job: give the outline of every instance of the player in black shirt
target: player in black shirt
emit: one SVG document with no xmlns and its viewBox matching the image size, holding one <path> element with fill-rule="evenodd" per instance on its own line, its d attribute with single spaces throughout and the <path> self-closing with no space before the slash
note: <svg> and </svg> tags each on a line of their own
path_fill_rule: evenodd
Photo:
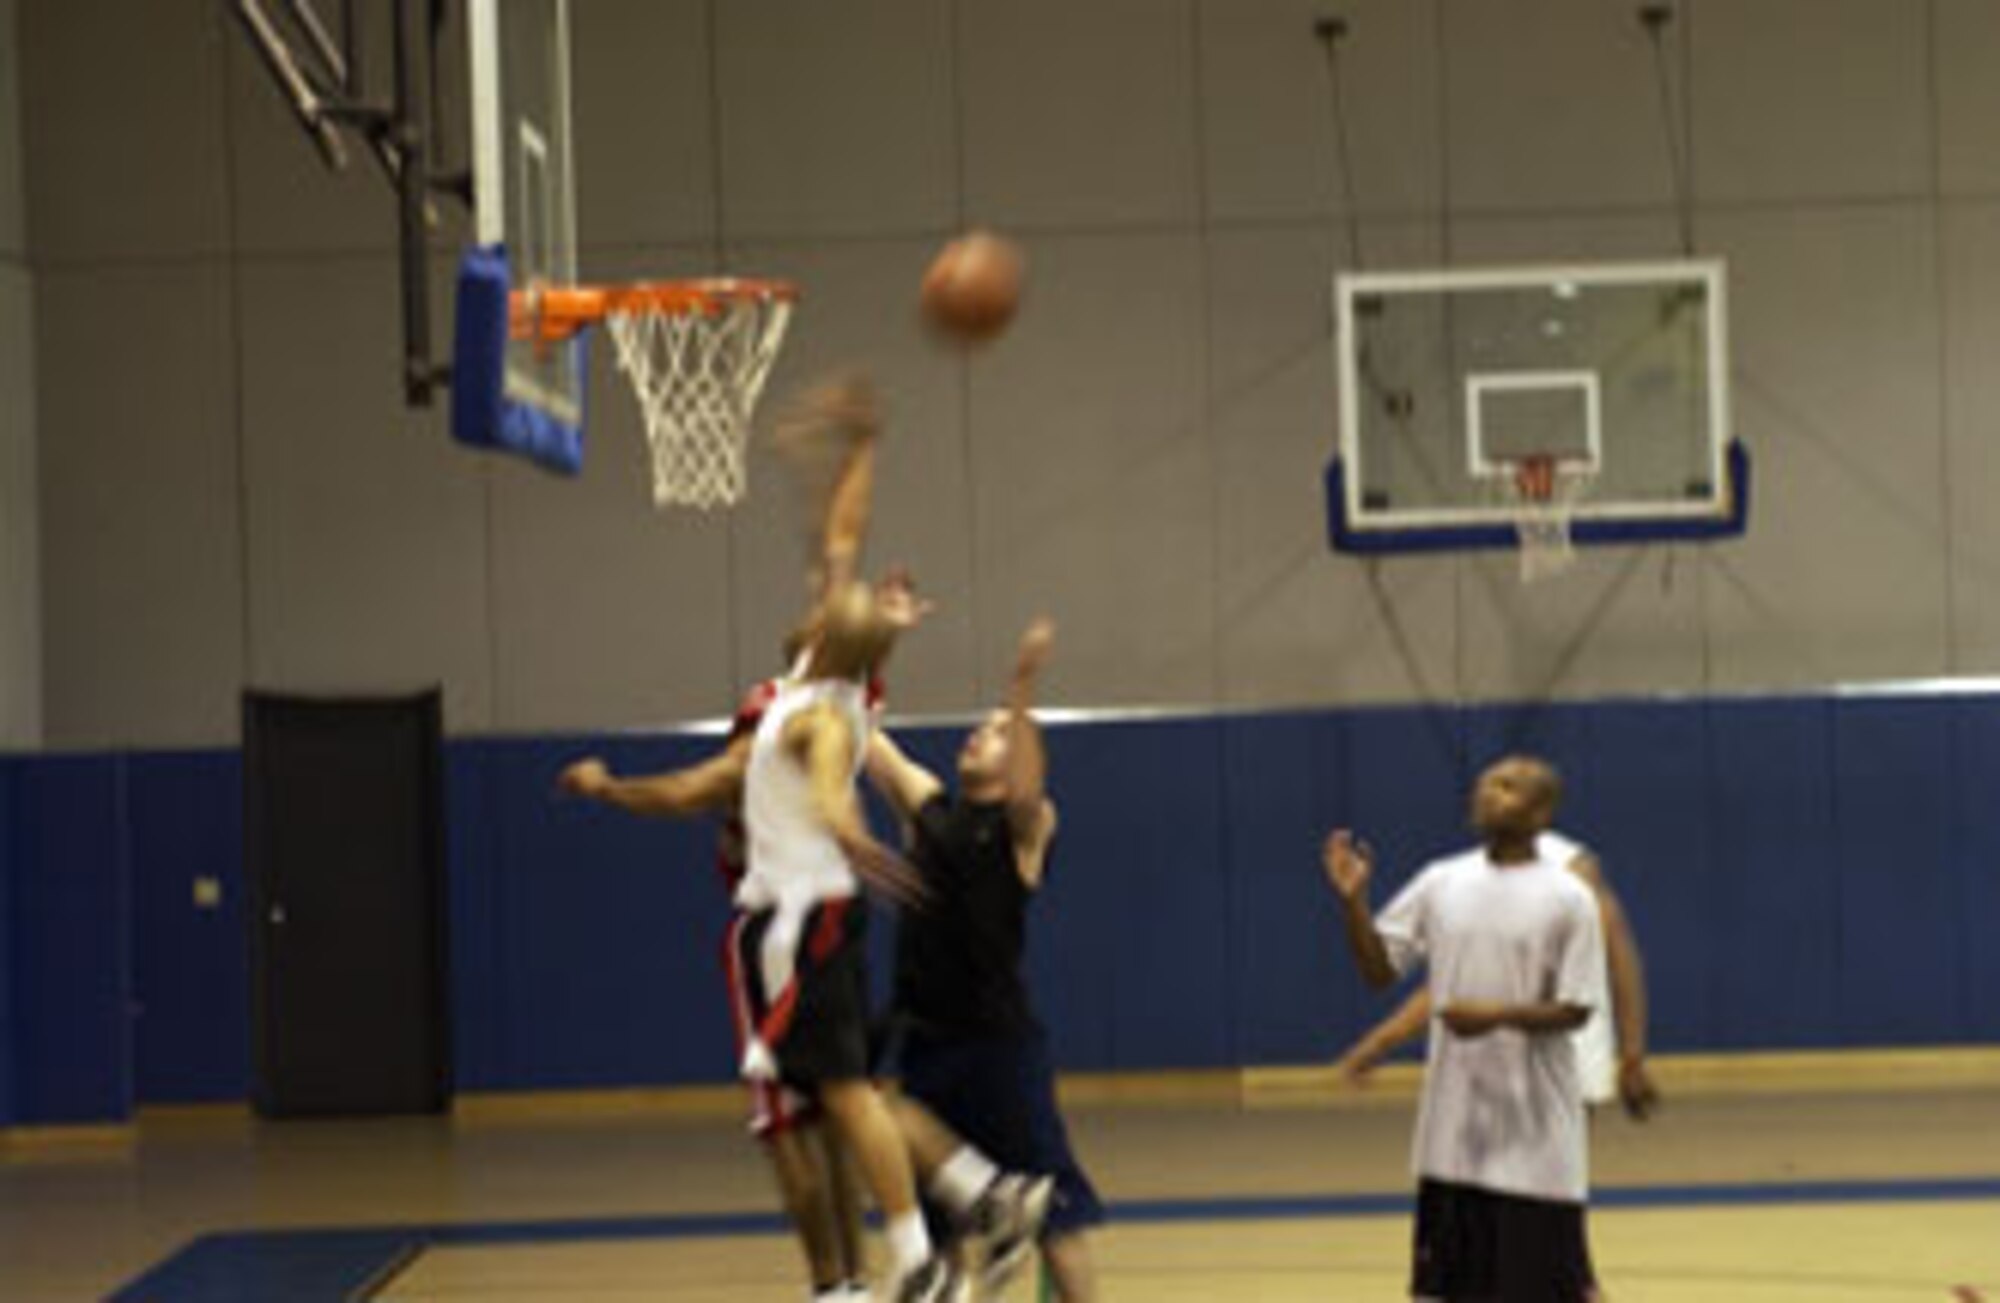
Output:
<svg viewBox="0 0 2000 1303">
<path fill-rule="evenodd" d="M 973 730 L 959 753 L 956 793 L 908 757 L 879 729 L 868 754 L 870 777 L 908 826 L 911 859 L 925 882 L 926 907 L 900 916 L 893 1011 L 904 1093 L 1002 1167 L 1054 1177 L 1056 1192 L 1040 1245 L 1059 1299 L 1087 1303 L 1097 1295 L 1084 1231 L 1104 1219 L 1097 1196 L 1073 1155 L 1056 1102 L 1053 1064 L 1022 973 L 1027 910 L 1044 874 L 1058 818 L 1045 790 L 1046 756 L 1039 727 L 1030 715 L 1036 681 L 1053 643 L 1053 625 L 1039 619 L 1023 635 L 1007 702 Z M 916 1134 L 936 1125 L 919 1108 L 898 1121 Z"/>
</svg>

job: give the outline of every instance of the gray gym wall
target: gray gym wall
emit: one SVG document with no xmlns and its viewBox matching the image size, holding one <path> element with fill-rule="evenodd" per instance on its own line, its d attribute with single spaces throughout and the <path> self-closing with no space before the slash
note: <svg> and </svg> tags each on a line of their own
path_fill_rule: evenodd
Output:
<svg viewBox="0 0 2000 1303">
<path fill-rule="evenodd" d="M 1622 0 L 575 0 L 585 272 L 613 276 L 728 268 L 801 277 L 810 291 L 772 394 L 842 360 L 876 370 L 894 403 L 873 556 L 910 561 L 945 606 L 894 669 L 899 709 L 964 710 L 994 690 L 1021 622 L 1045 608 L 1063 624 L 1051 695 L 1064 703 L 1286 704 L 1804 688 L 1860 680 L 2000 671 L 2000 0 L 1692 0 L 1674 34 L 1676 92 L 1688 113 L 1701 249 L 1732 263 L 1740 425 L 1759 462 L 1752 537 L 1727 547 L 1590 554 L 1564 582 L 1523 591 L 1506 557 L 1353 563 L 1325 551 L 1318 475 L 1334 439 L 1325 304 L 1342 245 L 1316 11 L 1351 15 L 1348 104 L 1370 264 L 1670 255 L 1676 228 L 1648 46 Z M 587 473 L 574 484 L 455 449 L 441 419 L 400 409 L 390 199 L 374 174 L 326 178 L 216 0 L 19 0 L 38 373 L 45 738 L 54 747 L 230 742 L 241 684 L 355 691 L 443 681 L 457 732 L 633 726 L 720 712 L 740 683 L 767 671 L 800 591 L 792 501 L 760 460 L 750 503 L 729 518 L 652 512 L 637 418 L 600 353 Z M 924 342 L 911 323 L 912 287 L 941 234 L 971 220 L 1022 235 L 1033 257 L 1033 293 L 1015 333 L 968 367 Z M 9 633 L 35 625 L 20 609 L 14 494 L 0 576 Z M 25 277 L 8 254 L 0 322 L 25 299 Z M 21 417 L 11 370 L 0 427 Z"/>
<path fill-rule="evenodd" d="M 15 0 L 0 0 L 0 749 L 32 748 L 40 742 L 42 698 L 36 452 L 33 298 L 26 246 L 20 142 L 20 107 Z"/>
</svg>

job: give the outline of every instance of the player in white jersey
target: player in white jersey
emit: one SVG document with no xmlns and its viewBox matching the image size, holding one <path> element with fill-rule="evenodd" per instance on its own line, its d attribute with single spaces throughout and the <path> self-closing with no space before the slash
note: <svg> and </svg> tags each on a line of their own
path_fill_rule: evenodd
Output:
<svg viewBox="0 0 2000 1303">
<path fill-rule="evenodd" d="M 822 598 L 806 625 L 806 656 L 798 674 L 779 688 L 751 742 L 743 789 L 750 868 L 736 894 L 745 925 L 737 931 L 738 960 L 752 976 L 752 1034 L 742 1065 L 747 1078 L 781 1082 L 817 1100 L 854 1158 L 884 1217 L 891 1258 L 887 1298 L 913 1303 L 942 1299 L 953 1284 L 950 1266 L 934 1253 L 915 1192 L 919 1172 L 941 1204 L 990 1244 L 989 1256 L 1003 1266 L 1025 1259 L 1047 1214 L 1052 1183 L 997 1171 L 985 1157 L 940 1130 L 907 1138 L 869 1076 L 869 1008 L 865 965 L 867 908 L 858 896 L 863 882 L 904 903 L 921 904 L 919 878 L 875 839 L 862 818 L 856 787 L 872 725 L 863 686 L 894 646 L 901 624 L 871 587 L 854 579 L 860 531 L 852 554 L 831 555 L 817 579 Z M 880 423 L 865 387 L 826 389 L 790 423 L 786 441 L 796 453 L 828 438 L 874 437 Z M 831 511 L 866 510 L 866 496 Z"/>
<path fill-rule="evenodd" d="M 1594 1107 L 1618 1101 L 1633 1120 L 1645 1120 L 1660 1102 L 1647 1065 L 1647 999 L 1642 958 L 1626 914 L 1594 851 L 1552 829 L 1541 836 L 1539 849 L 1561 861 L 1592 890 L 1598 901 L 1605 940 L 1609 985 L 1586 1025 L 1573 1035 L 1586 1101 Z M 1391 1015 L 1364 1034 L 1337 1060 L 1336 1071 L 1358 1084 L 1395 1050 L 1424 1036 L 1431 1023 L 1432 1004 L 1428 988 L 1420 987 Z"/>
<path fill-rule="evenodd" d="M 775 1081 L 748 1082 L 751 1107 L 750 1130 L 769 1159 L 786 1209 L 804 1251 L 815 1303 L 839 1303 L 868 1297 L 859 1212 L 846 1153 L 823 1124 L 816 1102 Z M 733 901 L 747 870 L 747 837 L 741 820 L 744 783 L 755 731 L 785 679 L 761 682 L 743 697 L 726 744 L 703 762 L 669 773 L 617 777 L 598 756 L 568 764 L 557 781 L 561 791 L 642 816 L 679 819 L 713 814 L 723 820 L 716 864 Z M 817 514 L 815 570 L 821 582 L 831 583 L 851 572 L 871 511 L 875 446 L 865 392 L 839 391 L 854 433 L 840 449 Z M 733 1023 L 741 1046 L 754 1037 L 751 991 L 759 985 L 756 975 L 743 970 L 738 941 L 751 919 L 739 909 L 724 931 L 723 962 Z M 877 589 L 878 600 L 892 621 L 908 628 L 925 612 L 906 574 L 892 573 Z M 804 630 L 788 637 L 782 658 L 787 668 L 797 668 L 805 650 Z M 823 394 L 817 401 L 830 409 L 833 401 Z M 821 594 L 816 594 L 809 615 L 816 613 Z M 870 706 L 880 690 L 871 684 Z"/>
<path fill-rule="evenodd" d="M 1425 867 L 1376 918 L 1368 901 L 1373 857 L 1343 829 L 1328 837 L 1324 870 L 1342 906 L 1347 937 L 1365 980 L 1380 988 L 1425 963 L 1436 1018 L 1414 1148 L 1419 1194 L 1411 1295 L 1422 1300 L 1534 1300 L 1538 1303 L 1585 1303 L 1593 1291 L 1582 1221 L 1588 1186 L 1585 1104 L 1571 1034 L 1586 1023 L 1606 987 L 1604 948 L 1597 900 L 1554 849 L 1541 844 L 1560 799 L 1560 779 L 1543 761 L 1513 756 L 1485 770 L 1474 789 L 1472 819 L 1484 845 Z"/>
</svg>

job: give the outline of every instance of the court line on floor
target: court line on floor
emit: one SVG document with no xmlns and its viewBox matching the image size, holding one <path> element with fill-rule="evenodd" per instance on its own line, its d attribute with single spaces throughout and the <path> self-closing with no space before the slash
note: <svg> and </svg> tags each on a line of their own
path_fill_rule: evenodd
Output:
<svg viewBox="0 0 2000 1303">
<path fill-rule="evenodd" d="M 445 1248 L 642 1239 L 680 1239 L 784 1233 L 786 1222 L 777 1213 L 716 1213 L 218 1232 L 199 1237 L 110 1296 L 112 1303 L 220 1303 L 225 1300 L 281 1298 L 300 1301 L 366 1299 L 423 1251 Z M 1630 1209 L 1853 1203 L 2000 1201 L 2000 1178 L 1975 1178 L 1608 1187 L 1593 1192 L 1592 1207 Z M 1122 1224 L 1292 1220 L 1408 1214 L 1413 1200 L 1408 1193 L 1341 1195 L 1211 1197 L 1128 1201 L 1112 1205 L 1112 1218 Z"/>
</svg>

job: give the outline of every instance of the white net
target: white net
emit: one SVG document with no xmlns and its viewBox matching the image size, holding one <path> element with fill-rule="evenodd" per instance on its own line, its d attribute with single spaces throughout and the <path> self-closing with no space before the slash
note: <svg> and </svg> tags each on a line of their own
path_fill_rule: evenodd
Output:
<svg viewBox="0 0 2000 1303">
<path fill-rule="evenodd" d="M 707 509 L 735 504 L 747 488 L 746 447 L 752 416 L 789 324 L 792 304 L 789 296 L 742 290 L 717 297 L 706 309 L 676 310 L 645 303 L 628 303 L 606 314 L 606 321 L 617 348 L 619 368 L 629 377 L 639 402 L 653 460 L 653 499 L 657 506 L 676 505 Z"/>
<path fill-rule="evenodd" d="M 1586 464 L 1536 458 L 1522 463 L 1513 473 L 1495 479 L 1513 513 L 1518 542 L 1520 577 L 1523 583 L 1532 583 L 1559 575 L 1576 561 L 1571 530 L 1576 508 L 1595 480 L 1594 471 Z"/>
</svg>

